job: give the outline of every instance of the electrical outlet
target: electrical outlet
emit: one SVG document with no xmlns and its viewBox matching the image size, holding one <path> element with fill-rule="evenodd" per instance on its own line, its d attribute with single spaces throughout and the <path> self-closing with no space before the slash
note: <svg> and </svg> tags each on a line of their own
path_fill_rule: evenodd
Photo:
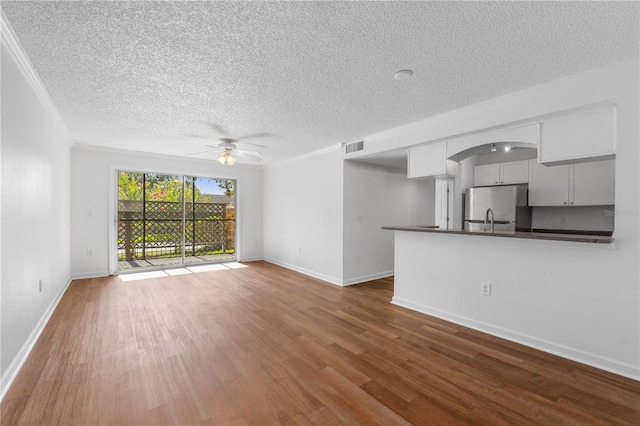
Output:
<svg viewBox="0 0 640 426">
<path fill-rule="evenodd" d="M 43 288 L 43 282 L 41 278 L 39 281 L 39 292 L 42 292 Z"/>
<path fill-rule="evenodd" d="M 561 217 L 560 219 L 560 223 L 562 224 L 566 224 L 566 217 Z"/>
<path fill-rule="evenodd" d="M 485 282 L 481 283 L 481 295 L 486 296 L 490 296 L 491 294 L 491 284 L 489 283 L 483 283 Z"/>
<path fill-rule="evenodd" d="M 92 257 L 93 255 L 93 250 L 91 249 L 87 249 L 86 253 L 88 257 Z"/>
</svg>

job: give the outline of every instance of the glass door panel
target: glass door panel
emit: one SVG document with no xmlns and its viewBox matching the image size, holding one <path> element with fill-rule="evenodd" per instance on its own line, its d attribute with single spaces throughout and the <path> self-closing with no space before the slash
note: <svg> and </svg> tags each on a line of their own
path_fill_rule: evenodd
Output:
<svg viewBox="0 0 640 426">
<path fill-rule="evenodd" d="M 189 264 L 235 261 L 235 180 L 216 179 L 118 171 L 118 271 L 142 268 L 158 268 L 183 266 Z"/>
<path fill-rule="evenodd" d="M 187 225 L 187 234 L 190 238 L 190 244 L 186 247 L 191 256 L 186 258 L 186 263 L 232 261 L 236 259 L 235 248 L 235 180 L 199 178 L 193 178 L 195 189 L 193 193 L 193 206 L 190 211 L 192 215 L 187 219 L 191 222 Z"/>
<path fill-rule="evenodd" d="M 143 259 L 153 267 L 179 266 L 183 264 L 183 228 L 184 204 L 183 195 L 184 189 L 182 176 L 154 174 L 145 174 L 145 194 L 144 201 L 145 223 L 145 231 L 143 249 Z"/>
</svg>

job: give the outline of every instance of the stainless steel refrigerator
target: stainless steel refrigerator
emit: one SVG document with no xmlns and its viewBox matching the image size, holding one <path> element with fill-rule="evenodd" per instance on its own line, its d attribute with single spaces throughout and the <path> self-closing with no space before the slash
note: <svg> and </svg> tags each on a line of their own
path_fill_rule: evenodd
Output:
<svg viewBox="0 0 640 426">
<path fill-rule="evenodd" d="M 465 212 L 464 229 L 471 231 L 491 231 L 491 219 L 493 219 L 493 231 L 531 231 L 531 209 L 527 204 L 527 185 L 506 185 L 500 186 L 469 188 L 465 194 Z"/>
</svg>

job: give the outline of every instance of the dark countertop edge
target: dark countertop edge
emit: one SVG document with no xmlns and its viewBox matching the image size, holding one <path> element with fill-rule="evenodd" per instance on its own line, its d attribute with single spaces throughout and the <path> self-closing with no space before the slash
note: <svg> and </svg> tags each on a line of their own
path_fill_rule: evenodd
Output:
<svg viewBox="0 0 640 426">
<path fill-rule="evenodd" d="M 494 237 L 546 240 L 555 241 L 580 242 L 588 243 L 607 244 L 613 243 L 615 239 L 609 236 L 573 234 L 548 233 L 534 232 L 473 232 L 462 230 L 452 230 L 438 229 L 437 227 L 415 226 L 383 226 L 382 229 L 387 230 L 418 232 L 426 232 L 452 234 Z"/>
</svg>

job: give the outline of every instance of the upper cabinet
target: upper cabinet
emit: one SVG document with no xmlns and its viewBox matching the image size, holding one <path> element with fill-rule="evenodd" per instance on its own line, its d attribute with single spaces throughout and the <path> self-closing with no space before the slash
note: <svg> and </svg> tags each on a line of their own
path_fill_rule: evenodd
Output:
<svg viewBox="0 0 640 426">
<path fill-rule="evenodd" d="M 459 164 L 453 161 L 447 159 L 447 146 L 445 142 L 431 144 L 408 149 L 408 178 L 429 177 L 436 177 L 457 176 L 458 172 Z"/>
<path fill-rule="evenodd" d="M 529 184 L 529 206 L 578 206 L 601 205 L 613 205 L 615 201 L 615 160 L 610 160 L 554 166 L 545 166 L 532 161 Z"/>
<path fill-rule="evenodd" d="M 615 160 L 609 160 L 585 163 L 578 163 L 573 165 L 573 184 L 570 188 L 574 191 L 571 195 L 573 204 L 578 205 L 613 205 L 615 202 Z"/>
<path fill-rule="evenodd" d="M 495 164 L 479 165 L 474 167 L 474 185 L 477 186 L 504 185 L 509 184 L 518 184 L 527 183 L 529 179 L 529 160 L 515 161 Z"/>
<path fill-rule="evenodd" d="M 543 121 L 540 130 L 540 143 L 537 161 L 548 165 L 574 163 L 582 161 L 591 161 L 599 159 L 609 159 L 615 156 L 615 106 L 606 106 L 577 112 Z"/>
</svg>

